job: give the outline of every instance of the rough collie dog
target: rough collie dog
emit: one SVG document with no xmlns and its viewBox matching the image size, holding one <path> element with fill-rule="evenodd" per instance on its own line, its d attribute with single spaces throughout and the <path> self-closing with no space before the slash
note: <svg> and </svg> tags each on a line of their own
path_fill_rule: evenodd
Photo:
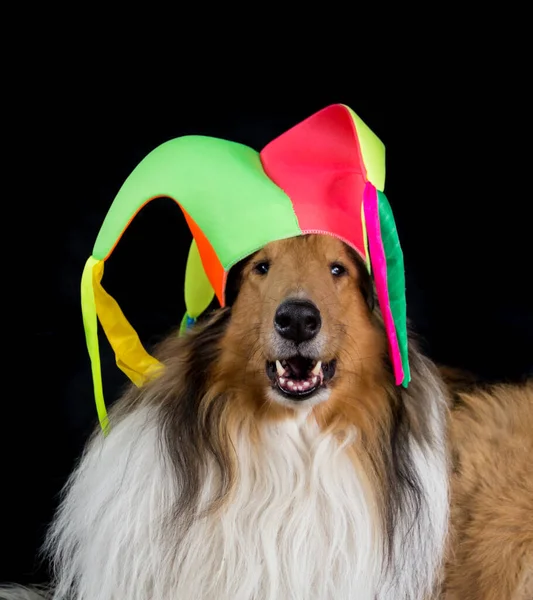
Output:
<svg viewBox="0 0 533 600">
<path fill-rule="evenodd" d="M 416 600 L 441 597 L 454 600 L 533 599 L 533 385 L 458 393 L 455 381 L 450 394 L 435 366 L 410 344 L 412 380 L 407 389 L 395 386 L 388 356 L 386 336 L 369 277 L 359 258 L 335 237 L 304 236 L 270 244 L 232 272 L 235 294 L 231 309 L 218 310 L 181 339 L 174 334 L 156 351 L 166 368 L 161 376 L 141 389 L 132 387 L 111 411 L 111 431 L 106 439 L 97 431 L 72 476 L 46 543 L 56 577 L 51 598 L 66 600 Z"/>
</svg>

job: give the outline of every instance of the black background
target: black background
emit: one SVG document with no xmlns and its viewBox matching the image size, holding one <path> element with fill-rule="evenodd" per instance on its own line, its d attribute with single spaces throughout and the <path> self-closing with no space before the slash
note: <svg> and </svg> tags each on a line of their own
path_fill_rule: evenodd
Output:
<svg viewBox="0 0 533 600">
<path fill-rule="evenodd" d="M 518 379 L 532 373 L 533 323 L 530 275 L 532 268 L 528 150 L 525 143 L 530 91 L 503 68 L 495 75 L 475 69 L 463 74 L 442 69 L 435 73 L 423 65 L 414 70 L 404 66 L 373 81 L 359 77 L 310 78 L 305 84 L 249 83 L 243 75 L 237 88 L 218 75 L 197 73 L 206 89 L 184 92 L 178 82 L 168 89 L 168 78 L 148 83 L 133 76 L 101 80 L 97 73 L 71 80 L 62 71 L 60 93 L 53 80 L 39 88 L 38 100 L 32 104 L 29 132 L 21 136 L 17 157 L 22 165 L 22 187 L 29 178 L 36 189 L 18 202 L 25 222 L 25 249 L 15 261 L 19 279 L 29 291 L 12 296 L 28 332 L 17 336 L 13 358 L 20 372 L 4 389 L 5 449 L 2 454 L 2 511 L 0 515 L 0 581 L 43 581 L 47 567 L 34 559 L 45 527 L 56 505 L 57 495 L 96 420 L 79 300 L 80 276 L 108 207 L 125 179 L 142 158 L 159 143 L 184 134 L 206 134 L 248 144 L 258 150 L 281 132 L 330 103 L 348 103 L 387 145 L 387 195 L 394 209 L 406 261 L 408 313 L 429 354 L 438 361 L 470 369 L 487 380 Z M 106 267 L 105 284 L 148 346 L 179 323 L 183 313 L 182 294 L 184 260 L 191 239 L 180 212 L 171 200 L 158 200 L 144 209 L 129 228 Z M 115 399 L 124 381 L 104 340 L 101 340 L 106 401 Z"/>
</svg>

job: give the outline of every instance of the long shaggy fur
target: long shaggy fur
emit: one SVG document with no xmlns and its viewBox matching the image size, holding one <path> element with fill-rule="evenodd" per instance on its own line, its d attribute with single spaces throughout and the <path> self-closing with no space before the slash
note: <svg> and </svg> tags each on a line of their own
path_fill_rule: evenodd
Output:
<svg viewBox="0 0 533 600">
<path fill-rule="evenodd" d="M 50 593 L 44 588 L 39 589 L 37 588 L 31 589 L 20 586 L 15 587 L 13 586 L 0 586 L 0 600 L 50 600 Z"/>
<path fill-rule="evenodd" d="M 204 597 L 225 600 L 425 600 L 461 589 L 463 573 L 450 550 L 466 520 L 448 537 L 450 480 L 458 512 L 466 505 L 457 460 L 465 461 L 448 435 L 449 397 L 436 367 L 419 353 L 413 340 L 410 346 L 412 381 L 407 389 L 394 386 L 381 317 L 372 306 L 368 280 L 356 259 L 336 240 L 312 236 L 270 245 L 265 252 L 272 264 L 280 264 L 265 287 L 245 264 L 235 285 L 239 291 L 233 308 L 220 310 L 181 339 L 174 334 L 156 351 L 165 368 L 161 376 L 140 389 L 132 387 L 110 412 L 111 432 L 106 438 L 96 431 L 66 486 L 60 508 L 49 532 L 45 548 L 54 572 L 52 600 L 197 600 Z M 318 405 L 295 409 L 277 403 L 263 390 L 273 310 L 288 295 L 304 292 L 314 299 L 323 313 L 323 353 L 338 356 L 338 370 L 329 399 Z M 333 283 L 315 276 L 324 261 L 345 259 L 351 279 Z M 526 553 L 518 584 L 528 586 Z M 446 548 L 450 578 L 441 589 Z M 459 593 L 452 600 L 480 600 L 486 597 Z M 5 590 L 0 598 L 19 600 L 18 592 Z M 450 474 L 448 457 L 454 457 L 455 472 Z M 461 429 L 467 437 L 469 424 Z"/>
<path fill-rule="evenodd" d="M 446 569 L 445 600 L 533 600 L 533 380 L 522 385 L 497 385 L 483 389 L 473 387 L 454 394 L 453 417 L 451 424 L 451 437 L 453 442 L 452 513 L 451 543 Z"/>
<path fill-rule="evenodd" d="M 415 400 L 403 391 L 402 413 L 385 444 L 402 445 L 387 474 L 395 485 L 389 522 L 381 522 L 369 475 L 350 455 L 365 452 L 356 428 L 346 431 L 342 444 L 311 419 L 285 420 L 258 427 L 245 415 L 231 425 L 233 446 L 227 462 L 228 441 L 218 439 L 219 430 L 226 431 L 230 398 L 218 397 L 207 415 L 200 404 L 207 391 L 197 377 L 188 391 L 189 371 L 206 357 L 215 358 L 214 344 L 224 325 L 224 315 L 182 341 L 171 342 L 179 349 L 165 351 L 180 357 L 156 383 L 127 399 L 128 408 L 120 407 L 112 414 L 112 431 L 107 438 L 95 435 L 69 484 L 62 507 L 47 540 L 57 577 L 54 599 L 112 600 L 119 589 L 122 597 L 132 600 L 190 598 L 247 599 L 404 598 L 422 598 L 431 587 L 442 556 L 447 522 L 447 480 L 444 438 L 444 399 L 437 380 L 422 360 L 417 366 L 427 387 L 420 389 L 431 417 L 425 440 L 410 433 L 410 410 L 416 410 Z M 175 412 L 181 401 L 186 403 L 187 414 Z M 182 389 L 176 386 L 177 378 L 182 379 Z"/>
</svg>

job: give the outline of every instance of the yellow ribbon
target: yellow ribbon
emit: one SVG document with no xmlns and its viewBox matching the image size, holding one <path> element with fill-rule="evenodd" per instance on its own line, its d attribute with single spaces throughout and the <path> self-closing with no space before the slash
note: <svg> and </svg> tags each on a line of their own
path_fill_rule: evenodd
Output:
<svg viewBox="0 0 533 600">
<path fill-rule="evenodd" d="M 104 289 L 101 284 L 104 271 L 104 261 L 90 257 L 87 261 L 83 272 L 81 286 L 81 299 L 83 320 L 88 351 L 90 357 L 94 391 L 98 417 L 103 431 L 107 433 L 109 423 L 103 393 L 97 322 L 99 320 L 114 352 L 117 365 L 138 388 L 158 375 L 162 367 L 161 363 L 147 353 L 135 331 L 123 314 L 118 304 Z"/>
</svg>

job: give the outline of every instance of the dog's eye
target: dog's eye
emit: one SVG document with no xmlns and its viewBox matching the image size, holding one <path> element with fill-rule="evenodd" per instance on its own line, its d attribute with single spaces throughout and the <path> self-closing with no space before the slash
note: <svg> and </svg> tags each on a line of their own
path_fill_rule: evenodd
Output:
<svg viewBox="0 0 533 600">
<path fill-rule="evenodd" d="M 270 264 L 268 261 L 263 261 L 254 265 L 254 271 L 259 274 L 261 275 L 265 275 L 267 274 L 269 270 Z"/>
<path fill-rule="evenodd" d="M 336 277 L 339 277 L 347 273 L 346 269 L 341 264 L 337 263 L 333 263 L 330 268 L 331 273 Z"/>
</svg>

